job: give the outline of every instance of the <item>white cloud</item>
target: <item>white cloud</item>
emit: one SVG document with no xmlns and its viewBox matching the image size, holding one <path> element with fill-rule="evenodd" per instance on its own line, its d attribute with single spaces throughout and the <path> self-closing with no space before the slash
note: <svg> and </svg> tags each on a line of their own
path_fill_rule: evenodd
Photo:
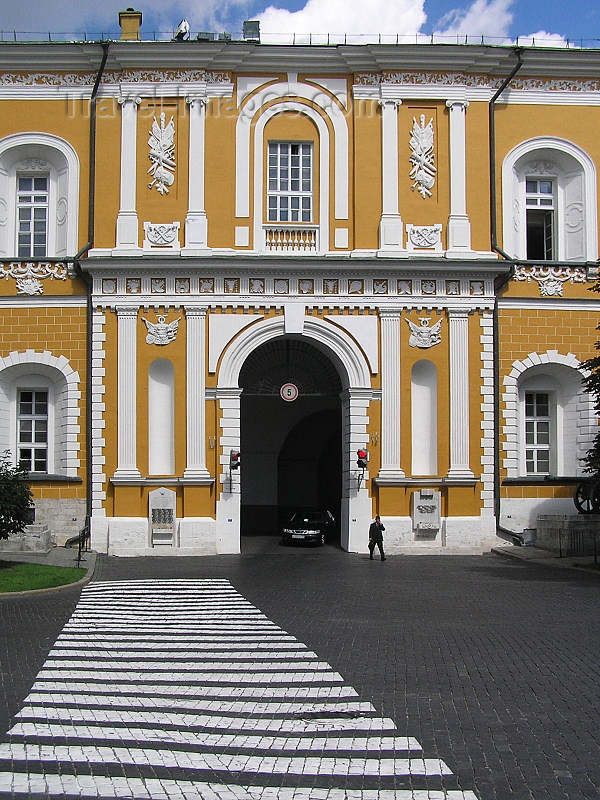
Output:
<svg viewBox="0 0 600 800">
<path fill-rule="evenodd" d="M 543 30 L 535 33 L 524 36 L 518 36 L 518 45 L 544 47 L 567 47 L 568 44 L 566 39 L 562 35 L 549 33 Z"/>
<path fill-rule="evenodd" d="M 510 10 L 515 0 L 476 0 L 469 8 L 458 8 L 450 11 L 439 20 L 436 34 L 443 37 L 452 36 L 484 36 L 502 39 L 507 39 L 513 16 Z"/>
<path fill-rule="evenodd" d="M 298 11 L 292 12 L 272 5 L 253 17 L 261 21 L 261 39 L 265 41 L 278 42 L 289 41 L 294 34 L 331 34 L 330 42 L 342 40 L 344 34 L 354 35 L 358 41 L 362 38 L 374 41 L 379 34 L 387 35 L 385 41 L 394 40 L 399 36 L 399 41 L 413 40 L 426 20 L 423 0 L 369 0 L 307 0 L 306 5 Z M 321 42 L 322 38 L 313 38 L 312 42 Z"/>
</svg>

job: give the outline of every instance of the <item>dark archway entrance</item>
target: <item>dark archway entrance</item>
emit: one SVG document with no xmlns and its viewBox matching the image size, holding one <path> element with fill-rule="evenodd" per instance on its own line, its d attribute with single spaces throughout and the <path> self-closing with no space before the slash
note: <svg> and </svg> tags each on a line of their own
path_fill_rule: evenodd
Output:
<svg viewBox="0 0 600 800">
<path fill-rule="evenodd" d="M 330 508 L 336 519 L 340 519 L 342 461 L 341 380 L 331 360 L 320 350 L 300 339 L 281 336 L 260 346 L 247 358 L 240 373 L 241 450 L 243 467 L 241 471 L 241 534 L 278 534 L 284 519 L 293 508 Z M 280 396 L 281 387 L 289 382 L 298 388 L 297 400 L 287 401 Z"/>
</svg>

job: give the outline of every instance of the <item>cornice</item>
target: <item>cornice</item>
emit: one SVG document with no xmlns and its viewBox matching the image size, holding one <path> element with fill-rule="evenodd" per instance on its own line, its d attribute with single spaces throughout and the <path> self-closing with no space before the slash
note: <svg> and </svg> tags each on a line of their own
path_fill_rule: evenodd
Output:
<svg viewBox="0 0 600 800">
<path fill-rule="evenodd" d="M 110 44 L 106 73 L 155 71 L 157 63 L 166 71 L 244 72 L 273 74 L 294 71 L 314 74 L 351 73 L 437 73 L 444 74 L 463 73 L 476 81 L 502 81 L 515 65 L 514 46 L 447 44 L 287 45 L 269 45 L 243 41 L 187 42 L 159 42 L 115 41 Z M 79 85 L 87 83 L 89 74 L 95 75 L 102 57 L 101 42 L 41 42 L 35 43 L 1 42 L 0 47 L 0 73 L 59 73 L 72 75 L 71 80 Z M 581 82 L 583 92 L 594 90 L 591 83 L 600 80 L 600 50 L 596 49 L 522 47 L 523 62 L 518 80 L 544 80 L 549 78 Z"/>
</svg>

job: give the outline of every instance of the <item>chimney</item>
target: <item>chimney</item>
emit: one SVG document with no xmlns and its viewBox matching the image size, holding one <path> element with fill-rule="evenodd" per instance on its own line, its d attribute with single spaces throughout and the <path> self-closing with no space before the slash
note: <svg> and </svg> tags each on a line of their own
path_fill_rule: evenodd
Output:
<svg viewBox="0 0 600 800">
<path fill-rule="evenodd" d="M 119 12 L 119 22 L 121 29 L 120 40 L 140 40 L 140 27 L 142 23 L 142 12 L 134 10 L 131 6 L 124 11 Z"/>
</svg>

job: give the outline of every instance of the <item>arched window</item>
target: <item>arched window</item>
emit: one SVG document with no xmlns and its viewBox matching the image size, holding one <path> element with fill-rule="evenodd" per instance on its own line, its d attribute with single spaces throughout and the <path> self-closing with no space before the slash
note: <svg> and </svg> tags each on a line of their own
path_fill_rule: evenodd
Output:
<svg viewBox="0 0 600 800">
<path fill-rule="evenodd" d="M 519 259 L 537 261 L 584 261 L 597 259 L 596 184 L 596 171 L 593 163 L 587 154 L 571 142 L 551 137 L 541 137 L 521 143 L 508 154 L 503 164 L 503 247 L 512 256 Z"/>
<path fill-rule="evenodd" d="M 29 473 L 76 477 L 79 466 L 79 407 L 80 393 L 78 389 L 79 377 L 65 362 L 65 358 L 58 359 L 47 353 L 28 352 L 15 353 L 0 361 L 0 451 L 9 450 L 14 464 L 19 464 Z"/>
<path fill-rule="evenodd" d="M 505 441 L 507 477 L 561 476 L 572 477 L 582 474 L 582 459 L 591 445 L 597 427 L 592 398 L 582 387 L 582 375 L 572 357 L 544 353 L 531 355 L 525 362 L 516 362 L 510 376 L 506 377 Z"/>
<path fill-rule="evenodd" d="M 411 389 L 411 398 L 412 456 L 412 464 L 411 468 L 413 476 L 436 475 L 438 470 L 437 457 L 438 438 L 437 433 L 437 370 L 434 364 L 426 360 L 422 360 L 415 363 L 412 370 Z"/>
<path fill-rule="evenodd" d="M 53 135 L 42 133 L 13 134 L 0 140 L 0 257 L 30 259 L 53 258 L 66 258 L 77 253 L 77 235 L 79 192 L 79 163 L 76 153 L 68 143 Z"/>
</svg>

